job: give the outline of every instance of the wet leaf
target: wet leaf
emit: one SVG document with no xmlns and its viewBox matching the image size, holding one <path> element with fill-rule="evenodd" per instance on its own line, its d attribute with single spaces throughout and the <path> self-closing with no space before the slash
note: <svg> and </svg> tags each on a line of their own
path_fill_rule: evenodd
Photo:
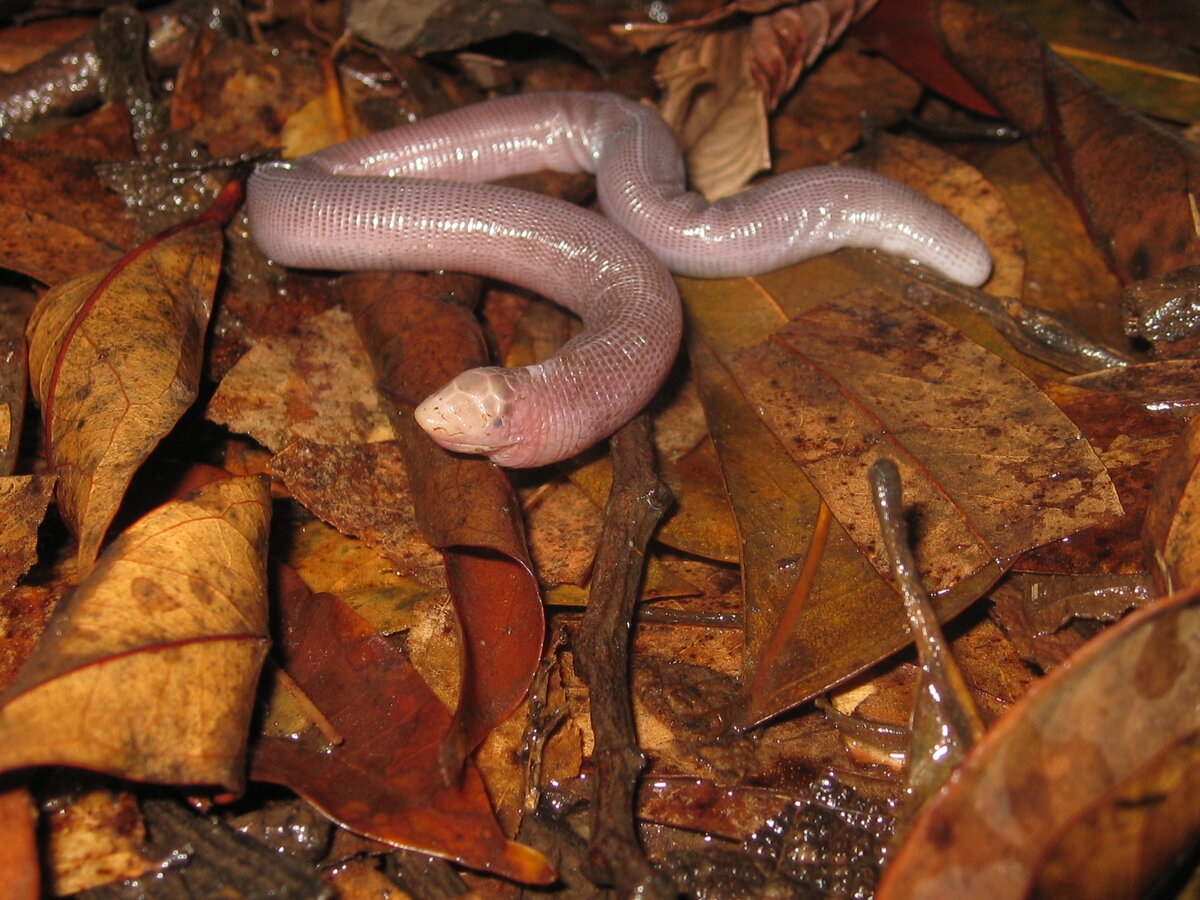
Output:
<svg viewBox="0 0 1200 900">
<path fill-rule="evenodd" d="M 59 479 L 57 496 L 60 513 L 78 537 L 78 559 L 84 572 L 92 564 L 134 472 L 195 399 L 198 387 L 204 340 L 220 267 L 222 244 L 221 225 L 236 206 L 240 195 L 231 190 L 203 216 L 142 244 L 107 271 L 80 276 L 49 291 L 35 310 L 28 326 L 32 388 L 41 406 L 48 451 Z"/>
<path fill-rule="evenodd" d="M 916 517 L 915 544 L 922 575 L 933 593 L 942 592 L 994 565 L 1006 566 L 1020 553 L 1122 513 L 1107 472 L 1068 419 L 1025 377 L 933 317 L 877 293 L 863 293 L 815 308 L 777 331 L 771 341 L 726 357 L 726 364 L 751 404 L 762 410 L 774 433 L 814 482 L 840 522 L 881 572 L 887 572 L 872 508 L 859 488 L 871 463 L 884 454 L 897 458 Z"/>
<path fill-rule="evenodd" d="M 368 837 L 445 858 L 523 882 L 543 884 L 553 880 L 554 872 L 536 851 L 505 839 L 494 819 L 480 775 L 471 763 L 464 766 L 460 780 L 447 782 L 439 773 L 439 745 L 452 726 L 451 717 L 396 645 L 330 594 L 309 595 L 304 586 L 285 580 L 281 604 L 281 647 L 285 668 L 345 739 L 336 747 L 274 738 L 261 739 L 254 752 L 253 778 L 288 785 L 342 825 Z"/>
<path fill-rule="evenodd" d="M 1023 283 L 1008 295 L 1018 297 L 1023 303 L 1061 315 L 1089 336 L 1122 350 L 1128 347 L 1119 306 L 1121 284 L 1108 267 L 1105 255 L 1092 241 L 1076 207 L 1027 142 L 1021 142 L 992 153 L 979 167 L 999 192 L 1018 229 L 1025 262 Z"/>
<path fill-rule="evenodd" d="M 244 781 L 243 756 L 254 686 L 267 645 L 265 560 L 269 507 L 265 484 L 256 477 L 215 482 L 186 499 L 168 503 L 136 522 L 109 548 L 86 580 L 60 605 L 37 646 L 4 695 L 0 713 L 0 768 L 53 764 L 89 768 L 136 780 L 186 784 L 221 784 L 237 791 Z"/>
<path fill-rule="evenodd" d="M 1200 119 L 1200 64 L 1194 54 L 1180 46 L 1175 35 L 1167 34 L 1165 40 L 1130 19 L 1121 11 L 1066 2 L 1032 2 L 1028 0 L 999 0 L 999 8 L 1033 25 L 1047 42 L 1051 49 L 1085 76 L 1132 108 L 1157 118 L 1189 123 Z"/>
<path fill-rule="evenodd" d="M 540 657 L 544 631 L 544 612 L 525 542 L 518 498 L 503 471 L 486 460 L 448 453 L 438 448 L 407 413 L 396 422 L 404 450 L 417 520 L 429 543 L 445 553 L 447 577 L 462 631 L 463 682 L 454 725 L 444 749 L 443 765 L 450 770 L 524 697 Z M 466 369 L 487 363 L 487 353 L 477 321 L 452 298 L 472 299 L 478 287 L 475 279 L 396 274 L 372 275 L 345 278 L 346 301 L 375 364 L 381 389 L 397 410 L 407 412 L 424 397 Z"/>
<path fill-rule="evenodd" d="M 1194 739 L 1200 722 L 1200 664 L 1195 655 L 1200 627 L 1200 595 L 1188 592 L 1172 596 L 1116 625 L 1075 654 L 1070 662 L 1037 683 L 1017 706 L 992 729 L 951 780 L 923 809 L 885 875 L 878 896 L 883 900 L 900 898 L 1027 897 L 1047 868 L 1047 854 L 1077 822 L 1167 760 L 1167 756 Z M 1190 813 L 1171 805 L 1184 828 L 1173 832 L 1170 843 L 1157 852 L 1183 849 L 1195 830 L 1193 794 Z M 1152 795 L 1138 790 L 1139 803 L 1157 804 Z"/>
<path fill-rule="evenodd" d="M 1049 49 L 1030 26 L 966 0 L 938 0 L 937 19 L 953 61 L 1029 139 L 1078 207 L 1092 237 L 1124 280 L 1135 280 L 1200 263 L 1200 242 L 1194 234 L 1192 197 L 1200 187 L 1200 151 L 1182 137 L 1137 115 L 1086 80 Z"/>
</svg>

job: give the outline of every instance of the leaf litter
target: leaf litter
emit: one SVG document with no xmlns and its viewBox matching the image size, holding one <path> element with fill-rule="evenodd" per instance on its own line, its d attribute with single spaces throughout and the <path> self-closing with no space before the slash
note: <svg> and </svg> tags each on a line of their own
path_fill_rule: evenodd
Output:
<svg viewBox="0 0 1200 900">
<path fill-rule="evenodd" d="M 1033 30 L 959 0 L 915 5 L 910 22 L 945 33 L 947 54 L 905 37 L 885 1 L 821 59 L 814 53 L 868 4 L 742 2 L 628 30 L 593 10 L 559 3 L 542 23 L 546 44 L 512 36 L 514 17 L 431 3 L 416 43 L 395 42 L 359 3 L 351 39 L 330 7 L 305 18 L 254 7 L 247 22 L 187 20 L 182 53 L 155 61 L 176 76 L 149 88 L 128 56 L 121 99 L 80 90 L 65 125 L 24 111 L 3 151 L 0 263 L 41 299 L 30 329 L 29 377 L 43 422 L 21 416 L 22 366 L 7 376 L 9 488 L 0 648 L 0 763 L 6 768 L 0 886 L 16 897 L 38 891 L 31 799 L 80 814 L 43 852 L 63 891 L 144 891 L 148 866 L 193 845 L 191 891 L 236 879 L 244 897 L 286 883 L 289 896 L 439 896 L 436 890 L 515 898 L 558 877 L 551 895 L 601 896 L 600 881 L 663 896 L 871 895 L 932 896 L 981 878 L 996 891 L 1136 895 L 1196 833 L 1192 653 L 1194 407 L 1190 146 L 1171 123 L 1147 123 L 1068 70 Z M 993 249 L 997 272 L 983 293 L 944 284 L 913 268 L 854 250 L 755 278 L 682 283 L 691 329 L 686 363 L 652 410 L 659 466 L 677 504 L 646 549 L 619 556 L 641 514 L 601 512 L 631 484 L 603 447 L 552 471 L 506 476 L 486 464 L 432 453 L 404 410 L 494 346 L 521 363 L 570 334 L 568 317 L 460 277 L 289 273 L 255 258 L 229 200 L 139 247 L 131 225 L 91 164 L 132 164 L 144 199 L 175 217 L 210 202 L 231 161 L 308 148 L 499 92 L 593 85 L 655 98 L 654 79 L 706 191 L 728 194 L 766 165 L 769 132 L 777 169 L 835 160 L 864 140 L 856 159 L 926 191 L 969 219 Z M 904 650 L 910 634 L 869 500 L 866 470 L 883 455 L 898 459 L 918 567 L 957 661 L 956 692 L 979 708 L 987 732 L 976 748 L 930 740 L 929 682 Z M 260 842 L 229 830 L 244 810 L 265 811 L 258 778 L 283 785 L 341 825 L 274 869 Z M 924 54 L 927 88 L 1003 112 L 1028 135 L 1014 144 L 982 144 L 993 124 L 957 111 L 858 42 L 860 32 L 890 55 Z M 589 616 L 610 615 L 608 641 L 630 642 L 630 671 L 600 669 L 579 609 L 590 590 Z M 1002 837 L 941 843 L 946 829 L 976 834 L 975 810 L 1012 809 Z M 31 771 L 71 765 L 82 786 L 59 793 Z M 86 66 L 57 51 L 37 71 L 87 80 Z M 199 157 L 146 153 L 145 126 L 157 122 L 162 141 Z M 489 43 L 464 49 L 446 31 L 461 19 Z M 936 151 L 920 135 L 950 125 L 961 139 Z M 618 40 L 630 35 L 671 45 L 639 56 Z M 967 755 L 944 787 L 934 757 Z M 906 768 L 923 774 L 923 809 L 906 792 Z M 586 179 L 548 188 L 586 197 Z M 291 564 L 316 595 L 266 560 Z M 580 57 L 550 60 L 554 40 Z M 213 463 L 243 475 L 213 481 Z M 35 78 L 14 64 L 10 86 Z M 1056 48 L 1086 47 L 1056 31 Z"/>
</svg>

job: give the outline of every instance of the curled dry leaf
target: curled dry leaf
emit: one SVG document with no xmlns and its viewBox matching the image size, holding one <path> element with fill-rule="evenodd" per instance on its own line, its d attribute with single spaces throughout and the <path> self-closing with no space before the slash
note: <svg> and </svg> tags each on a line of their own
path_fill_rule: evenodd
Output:
<svg viewBox="0 0 1200 900">
<path fill-rule="evenodd" d="M 453 771 L 493 726 L 508 716 L 524 696 L 539 662 L 544 633 L 544 611 L 525 541 L 519 501 L 504 472 L 486 460 L 442 451 L 419 427 L 411 415 L 402 415 L 396 422 L 404 450 L 417 522 L 432 546 L 444 551 L 448 583 L 462 630 L 463 682 L 454 725 L 444 749 L 443 768 Z M 388 273 L 356 275 L 344 280 L 346 301 L 375 364 L 383 394 L 403 411 L 462 371 L 486 363 L 488 352 L 478 324 L 469 311 L 448 298 L 471 297 L 478 284 L 473 279 Z"/>
<path fill-rule="evenodd" d="M 615 31 L 641 51 L 665 46 L 656 66 L 656 78 L 663 90 L 659 109 L 680 139 L 687 158 L 690 180 L 710 201 L 737 192 L 753 174 L 771 166 L 766 118 L 818 56 L 838 39 L 852 21 L 868 13 L 876 0 L 811 0 L 798 4 L 777 0 L 738 0 L 693 20 L 667 25 L 628 24 Z"/>
<path fill-rule="evenodd" d="M 40 642 L 5 693 L 0 708 L 0 770 L 35 765 L 67 765 L 96 770 L 135 780 L 182 784 L 220 784 L 237 791 L 242 786 L 246 732 L 260 666 L 268 645 L 265 558 L 270 511 L 268 490 L 260 478 L 215 481 L 188 498 L 166 504 L 137 521 L 113 543 L 84 582 L 57 609 Z"/>
<path fill-rule="evenodd" d="M 84 571 L 92 564 L 133 474 L 194 400 L 198 389 L 204 341 L 219 272 L 223 241 L 221 226 L 238 204 L 240 193 L 233 184 L 206 214 L 147 241 L 121 259 L 112 269 L 77 277 L 49 291 L 35 309 L 28 326 L 31 385 L 41 407 L 49 457 L 59 478 L 57 497 L 59 509 L 78 539 L 78 559 Z"/>
<path fill-rule="evenodd" d="M 1171 772 L 1170 757 L 1182 747 L 1187 755 L 1200 727 L 1200 595 L 1193 591 L 1176 595 L 1124 620 L 1084 647 L 1069 662 L 1033 686 L 1024 699 L 993 727 L 951 780 L 922 810 L 884 877 L 879 900 L 985 897 L 995 899 L 1063 895 L 1032 890 L 1044 873 L 1054 882 L 1053 857 L 1060 844 L 1071 854 L 1070 829 L 1150 771 Z M 1169 830 L 1158 847 L 1137 843 L 1122 852 L 1152 851 L 1163 862 L 1190 845 L 1195 829 L 1195 778 L 1181 780 L 1192 793 L 1184 811 L 1176 803 L 1172 810 L 1187 827 Z M 1133 896 L 1116 883 L 1086 883 L 1074 894 L 1083 871 L 1074 871 L 1073 896 Z M 1135 818 L 1172 805 L 1153 792 L 1139 792 L 1128 806 Z M 1093 848 L 1093 855 L 1102 860 L 1106 851 Z M 1116 831 L 1119 842 L 1128 832 Z"/>
</svg>

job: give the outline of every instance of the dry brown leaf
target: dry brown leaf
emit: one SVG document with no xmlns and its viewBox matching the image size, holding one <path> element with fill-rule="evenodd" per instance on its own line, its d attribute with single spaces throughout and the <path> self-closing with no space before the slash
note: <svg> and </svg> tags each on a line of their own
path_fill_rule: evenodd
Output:
<svg viewBox="0 0 1200 900">
<path fill-rule="evenodd" d="M 9 476 L 0 478 L 0 545 L 3 549 L 0 559 L 0 593 L 12 588 L 38 559 L 37 548 L 38 528 L 45 515 L 55 483 L 53 476 L 29 476 Z"/>
<path fill-rule="evenodd" d="M 1123 514 L 1106 470 L 1069 420 L 1027 378 L 935 318 L 879 293 L 863 293 L 816 308 L 778 330 L 771 341 L 725 358 L 749 402 L 761 410 L 772 430 L 817 486 L 837 518 L 882 573 L 890 572 L 879 541 L 874 511 L 862 487 L 870 464 L 882 456 L 892 456 L 903 470 L 908 504 L 918 511 L 914 540 L 921 573 L 932 593 L 941 593 L 992 565 L 1007 566 L 1019 553 Z"/>
<path fill-rule="evenodd" d="M 0 156 L 0 260 L 5 268 L 24 273 L 47 284 L 55 284 L 101 266 L 110 265 L 133 239 L 119 199 L 104 189 L 91 164 L 42 148 L 33 152 L 23 151 L 19 143 L 9 142 Z"/>
<path fill-rule="evenodd" d="M 212 483 L 188 498 L 166 504 L 135 523 L 114 542 L 85 581 L 61 603 L 40 642 L 6 691 L 0 711 L 0 769 L 53 764 L 89 768 L 136 780 L 184 784 L 221 784 L 238 791 L 244 782 L 243 754 L 258 672 L 267 647 L 265 553 L 270 510 L 267 488 L 260 478 L 244 478 Z"/>
<path fill-rule="evenodd" d="M 1037 683 L 1017 706 L 992 729 L 945 787 L 922 810 L 884 876 L 878 895 L 881 900 L 987 897 L 997 900 L 1028 897 L 1047 866 L 1047 855 L 1078 821 L 1138 780 L 1196 736 L 1200 723 L 1200 668 L 1195 657 L 1200 626 L 1200 595 L 1185 591 L 1130 617 L 1088 644 L 1065 665 Z M 1173 832 L 1159 852 L 1178 852 L 1194 838 L 1196 802 L 1192 795 L 1190 812 L 1180 820 L 1188 825 Z M 1086 896 L 1110 896 L 1102 879 L 1091 884 Z M 1152 795 L 1140 793 L 1137 804 L 1157 804 Z"/>
<path fill-rule="evenodd" d="M 410 494 L 408 474 L 401 450 L 395 442 L 331 446 L 300 440 L 291 444 L 271 460 L 268 470 L 283 479 L 295 498 L 318 516 L 345 533 L 359 538 L 392 561 L 398 574 L 410 576 L 431 587 L 443 587 L 445 582 L 442 554 L 428 545 L 417 525 Z"/>
<path fill-rule="evenodd" d="M 1154 563 L 1153 572 L 1161 587 L 1167 590 L 1187 589 L 1200 581 L 1200 476 L 1200 422 L 1192 421 L 1179 437 L 1160 466 L 1151 495 L 1145 522 L 1145 538 Z"/>
<path fill-rule="evenodd" d="M 240 193 L 230 190 L 204 215 L 147 241 L 108 270 L 78 277 L 49 291 L 33 312 L 28 328 L 32 390 L 41 405 L 48 454 L 59 477 L 57 497 L 60 512 L 77 537 L 81 572 L 91 565 L 135 471 L 194 400 L 197 392 L 205 337 L 220 268 L 223 242 L 221 226 L 239 202 Z"/>
<path fill-rule="evenodd" d="M 303 320 L 291 335 L 266 339 L 246 353 L 223 379 L 209 404 L 207 415 L 212 420 L 250 436 L 276 453 L 300 438 L 331 445 L 362 443 L 394 439 L 395 435 L 377 391 L 369 359 L 347 312 L 334 309 Z"/>
</svg>

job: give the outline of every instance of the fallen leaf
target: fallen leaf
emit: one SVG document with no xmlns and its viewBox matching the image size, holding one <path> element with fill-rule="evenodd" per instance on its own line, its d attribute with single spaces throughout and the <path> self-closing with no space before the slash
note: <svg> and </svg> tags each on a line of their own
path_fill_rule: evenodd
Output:
<svg viewBox="0 0 1200 900">
<path fill-rule="evenodd" d="M 1200 150 L 1177 134 L 1143 118 L 1098 89 L 1051 51 L 1030 26 L 969 0 L 937 0 L 936 17 L 949 52 L 955 63 L 1029 139 L 1077 206 L 1095 243 L 1109 258 L 1122 280 L 1131 281 L 1200 263 L 1200 244 L 1194 232 L 1194 196 L 1200 188 Z"/>
<path fill-rule="evenodd" d="M 1144 531 L 1148 551 L 1154 562 L 1152 571 L 1161 588 L 1170 591 L 1186 589 L 1200 582 L 1200 477 L 1200 423 L 1192 422 L 1182 432 L 1161 463 L 1150 496 Z"/>
<path fill-rule="evenodd" d="M 864 293 L 822 305 L 778 330 L 770 341 L 725 357 L 725 363 L 752 405 L 760 409 L 778 438 L 815 484 L 839 520 L 881 573 L 887 571 L 870 502 L 862 489 L 870 463 L 884 454 L 895 457 L 902 470 L 909 504 L 916 510 L 915 547 L 923 578 L 933 594 L 946 591 L 995 564 L 1005 568 L 1021 552 L 1123 514 L 1107 472 L 1071 422 L 1027 378 L 935 318 L 879 293 Z"/>
<path fill-rule="evenodd" d="M 1105 254 L 1093 243 L 1078 210 L 1027 142 L 1019 142 L 989 155 L 979 165 L 988 182 L 999 192 L 1019 232 L 1024 259 L 1024 281 L 1009 296 L 1019 297 L 1024 304 L 1061 315 L 1087 335 L 1122 350 L 1129 346 L 1119 311 L 1121 284 L 1108 266 Z"/>
<path fill-rule="evenodd" d="M 505 473 L 487 460 L 442 451 L 406 413 L 396 422 L 404 450 L 417 520 L 429 543 L 445 553 L 448 584 L 462 630 L 462 687 L 454 724 L 442 753 L 446 771 L 461 762 L 495 724 L 505 718 L 524 697 L 539 661 L 544 633 L 544 612 L 525 542 L 519 501 Z M 355 275 L 344 279 L 346 301 L 377 368 L 382 392 L 398 410 L 410 411 L 414 404 L 464 370 L 488 362 L 480 327 L 468 310 L 449 299 L 474 297 L 478 282 L 470 278 L 389 273 Z"/>
<path fill-rule="evenodd" d="M 277 453 L 298 439 L 331 445 L 392 440 L 395 436 L 375 384 L 369 358 L 348 314 L 340 308 L 302 319 L 292 334 L 267 338 L 248 351 L 223 378 L 209 404 L 207 417 L 252 438 Z"/>
<path fill-rule="evenodd" d="M 464 764 L 460 780 L 448 782 L 438 775 L 441 740 L 452 726 L 451 717 L 397 646 L 330 594 L 310 595 L 303 586 L 285 579 L 281 600 L 281 651 L 286 669 L 342 736 L 343 742 L 331 748 L 310 742 L 263 738 L 254 750 L 253 778 L 288 785 L 341 825 L 365 836 L 440 857 L 526 883 L 545 884 L 555 879 L 553 869 L 536 851 L 506 839 L 496 823 L 479 773 L 471 763 Z"/>
<path fill-rule="evenodd" d="M 259 478 L 215 482 L 188 498 L 163 505 L 132 525 L 111 546 L 80 586 L 59 606 L 40 641 L 5 693 L 0 711 L 0 769 L 37 765 L 67 765 L 93 769 L 136 780 L 184 784 L 221 784 L 237 791 L 244 782 L 243 753 L 259 668 L 267 647 L 265 556 L 269 511 L 267 488 Z"/>
<path fill-rule="evenodd" d="M 941 45 L 934 22 L 932 0 L 880 0 L 871 13 L 854 27 L 853 36 L 862 40 L 899 67 L 933 90 L 970 110 L 986 115 L 999 115 L 989 98 L 980 93 L 949 59 Z"/>
<path fill-rule="evenodd" d="M 96 268 L 112 264 L 132 241 L 132 234 L 119 199 L 104 190 L 92 164 L 41 147 L 31 152 L 22 150 L 20 142 L 6 142 L 0 162 L 0 261 L 6 269 L 17 271 L 48 284 L 55 284 Z"/>
<path fill-rule="evenodd" d="M 60 806 L 45 818 L 48 879 L 54 896 L 64 896 L 137 877 L 158 869 L 159 861 L 145 853 L 146 828 L 138 807 L 137 799 L 131 792 L 107 786 L 93 786 L 69 783 L 63 793 L 70 792 L 72 800 L 69 806 Z"/>
<path fill-rule="evenodd" d="M 444 582 L 442 554 L 428 545 L 417 526 L 409 488 L 409 477 L 400 448 L 393 442 L 331 446 L 300 440 L 291 444 L 272 459 L 268 467 L 270 472 L 282 478 L 294 497 L 314 513 L 346 534 L 358 537 L 392 561 L 396 573 L 413 577 L 429 586 L 442 586 Z"/>
<path fill-rule="evenodd" d="M 20 336 L 0 336 L 0 476 L 10 475 L 15 469 L 24 414 L 27 389 L 27 364 L 24 342 Z"/>
<path fill-rule="evenodd" d="M 998 900 L 1029 896 L 1047 864 L 1047 855 L 1074 824 L 1195 737 L 1200 721 L 1200 667 L 1194 657 L 1200 628 L 1200 594 L 1186 592 L 1164 599 L 1109 629 L 1036 685 L 985 737 L 946 786 L 922 810 L 886 872 L 877 895 L 880 899 L 989 897 Z M 1173 807 L 1192 831 L 1177 829 L 1157 852 L 1179 852 L 1194 838 L 1194 795 L 1188 814 Z M 1139 804 L 1153 799 L 1139 792 Z"/>
<path fill-rule="evenodd" d="M 223 238 L 220 229 L 240 201 L 240 190 L 235 185 L 202 216 L 147 241 L 120 260 L 111 270 L 80 276 L 49 291 L 35 309 L 28 327 L 32 389 L 41 406 L 48 454 L 59 477 L 57 496 L 60 512 L 77 537 L 81 571 L 91 566 L 133 474 L 194 400 L 198 389 L 204 341 L 219 273 Z"/>
<path fill-rule="evenodd" d="M 1174 33 L 1159 37 L 1127 16 L 1123 10 L 1085 7 L 1071 2 L 1040 2 L 1036 0 L 999 0 L 998 8 L 1027 22 L 1038 30 L 1051 49 L 1087 78 L 1132 108 L 1155 118 L 1187 123 L 1200 119 L 1200 64 L 1193 53 L 1181 46 Z M 1180 7 L 1181 18 L 1186 15 L 1186 7 Z"/>
<path fill-rule="evenodd" d="M 55 483 L 54 476 L 0 476 L 0 546 L 5 550 L 0 556 L 0 593 L 11 589 L 18 581 L 37 561 L 38 528 L 45 515 Z"/>
</svg>

